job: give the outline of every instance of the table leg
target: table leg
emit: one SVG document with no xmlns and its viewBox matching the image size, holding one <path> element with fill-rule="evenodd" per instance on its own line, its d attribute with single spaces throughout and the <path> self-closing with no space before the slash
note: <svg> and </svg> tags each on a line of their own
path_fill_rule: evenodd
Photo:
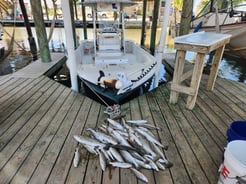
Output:
<svg viewBox="0 0 246 184">
<path fill-rule="evenodd" d="M 196 59 L 195 63 L 191 80 L 190 87 L 193 91 L 194 89 L 194 93 L 189 95 L 188 96 L 186 107 L 189 109 L 193 109 L 195 105 L 198 92 L 201 78 L 202 77 L 203 67 L 204 63 L 205 55 L 204 53 L 197 53 L 196 58 Z"/>
<path fill-rule="evenodd" d="M 211 90 L 211 92 L 214 88 L 214 86 L 218 72 L 219 67 L 222 57 L 224 50 L 225 45 L 223 46 L 222 46 L 216 50 L 214 57 L 212 66 L 209 77 L 207 85 L 207 90 Z"/>
<path fill-rule="evenodd" d="M 170 103 L 176 103 L 178 99 L 179 93 L 178 91 L 172 90 L 172 85 L 177 85 L 175 84 L 179 85 L 181 82 L 181 77 L 183 73 L 184 65 L 185 61 L 185 57 L 186 51 L 182 50 L 177 50 L 177 53 L 175 61 L 175 67 L 174 71 L 173 78 L 171 86 L 170 101 L 169 99 Z"/>
</svg>

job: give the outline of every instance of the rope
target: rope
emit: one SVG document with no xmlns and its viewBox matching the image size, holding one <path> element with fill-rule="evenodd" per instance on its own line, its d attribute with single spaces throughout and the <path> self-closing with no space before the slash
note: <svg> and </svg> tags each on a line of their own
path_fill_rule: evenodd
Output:
<svg viewBox="0 0 246 184">
<path fill-rule="evenodd" d="M 120 110 L 120 106 L 119 104 L 115 104 L 112 106 L 109 105 L 106 101 L 101 98 L 99 94 L 97 94 L 93 88 L 89 85 L 88 84 L 85 80 L 81 79 L 90 89 L 103 103 L 107 106 L 105 111 L 103 112 L 109 115 L 111 119 L 112 118 L 119 116 L 121 112 Z"/>
</svg>

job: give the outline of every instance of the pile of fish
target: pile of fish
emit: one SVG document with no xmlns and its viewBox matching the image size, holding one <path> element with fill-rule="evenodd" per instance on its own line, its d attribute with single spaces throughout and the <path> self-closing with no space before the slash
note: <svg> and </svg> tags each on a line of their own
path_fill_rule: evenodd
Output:
<svg viewBox="0 0 246 184">
<path fill-rule="evenodd" d="M 90 132 L 90 136 L 73 135 L 74 139 L 87 149 L 90 153 L 94 154 L 99 155 L 100 166 L 104 172 L 107 166 L 110 165 L 114 167 L 124 168 L 128 168 L 135 174 L 137 178 L 147 183 L 148 181 L 147 177 L 143 175 L 140 171 L 141 168 L 150 169 L 157 171 L 172 167 L 173 164 L 169 161 L 168 161 L 163 153 L 162 149 L 168 149 L 165 147 L 156 139 L 151 130 L 160 130 L 160 128 L 147 123 L 147 120 L 127 120 L 127 121 L 123 118 L 121 118 L 121 122 L 108 118 L 107 120 L 107 124 L 103 124 L 98 128 L 89 128 L 86 130 Z M 74 159 L 74 166 L 77 167 L 79 160 L 79 153 L 76 149 Z"/>
</svg>

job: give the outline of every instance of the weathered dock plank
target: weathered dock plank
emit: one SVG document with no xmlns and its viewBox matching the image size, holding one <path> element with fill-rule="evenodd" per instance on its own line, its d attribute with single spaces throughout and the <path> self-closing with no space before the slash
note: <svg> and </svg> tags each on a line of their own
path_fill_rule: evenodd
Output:
<svg viewBox="0 0 246 184">
<path fill-rule="evenodd" d="M 28 79 L 19 79 L 17 80 L 10 80 L 14 83 L 15 83 L 14 85 L 6 83 L 5 84 L 7 85 L 2 85 L 1 87 L 0 96 L 2 101 L 3 101 L 13 94 L 15 92 L 15 88 L 18 88 L 19 85 L 24 85 L 23 84 L 23 82 Z M 21 87 L 23 86 L 19 86 Z"/>
<path fill-rule="evenodd" d="M 30 78 L 29 80 L 24 81 L 21 85 L 14 89 L 9 92 L 8 93 L 8 94 L 1 98 L 0 101 L 1 104 L 0 111 L 4 109 L 7 109 L 7 106 L 9 109 L 9 105 L 12 105 L 13 103 L 21 98 L 21 96 L 28 92 L 28 91 L 34 86 L 29 84 L 31 84 Z M 36 82 L 37 83 L 33 82 L 34 85 L 35 85 L 41 80 L 35 80 Z"/>
<path fill-rule="evenodd" d="M 30 90 L 23 96 L 11 104 L 9 104 L 8 108 L 5 108 L 0 111 L 1 112 L 0 117 L 0 121 L 2 124 L 2 129 L 0 129 L 0 134 L 1 134 L 9 128 L 13 123 L 17 124 L 19 124 L 15 122 L 22 116 L 25 117 L 28 112 L 27 110 L 31 108 L 30 107 L 34 108 L 31 111 L 35 110 L 35 106 L 34 102 L 35 103 L 40 97 L 53 83 L 54 82 L 50 81 L 46 78 L 46 80 L 42 80 L 39 84 Z M 37 103 L 36 103 L 37 105 L 39 104 Z M 40 89 L 39 91 L 37 90 Z"/>
<path fill-rule="evenodd" d="M 155 99 L 149 100 L 148 101 L 146 95 L 144 95 L 139 97 L 139 106 L 142 116 L 141 120 L 142 119 L 144 119 L 148 120 L 149 123 L 155 126 L 162 128 L 161 130 L 156 131 L 152 131 L 152 132 L 160 141 L 164 146 L 168 146 L 169 142 L 166 140 L 164 130 L 160 125 L 161 123 L 162 125 L 164 121 L 163 117 L 159 116 L 158 115 L 160 111 L 160 109 L 159 109 Z M 154 174 L 155 180 L 160 182 L 167 183 L 172 183 L 171 175 L 170 171 L 161 171 L 161 170 L 157 172 L 154 171 Z M 162 149 L 162 150 L 164 154 L 164 149 Z"/>
<path fill-rule="evenodd" d="M 148 112 L 145 113 L 145 114 L 141 111 L 143 111 L 147 108 L 147 104 L 140 104 L 138 98 L 134 98 L 130 103 L 131 114 L 130 118 L 134 120 L 144 119 L 153 124 L 152 118 L 150 113 Z M 141 169 L 140 172 L 141 172 L 148 178 L 148 182 L 151 183 L 155 183 L 154 175 L 155 171 L 145 169 Z"/>
<path fill-rule="evenodd" d="M 137 184 L 138 182 L 136 176 L 128 169 L 120 169 L 120 183 L 126 183 Z M 122 107 L 122 114 L 123 112 L 126 116 L 124 117 L 127 119 L 132 119 L 132 115 L 134 111 L 134 109 L 130 109 L 131 105 L 132 102 L 127 102 L 129 103 L 125 103 Z"/>
<path fill-rule="evenodd" d="M 2 91 L 2 85 L 7 82 L 9 86 L 10 81 L 9 83 L 9 81 L 11 80 L 15 80 L 15 79 L 10 77 L 10 75 L 3 75 L 5 76 L 0 76 L 0 84 L 1 88 L 0 88 Z"/>
<path fill-rule="evenodd" d="M 7 152 L 4 150 L 12 150 L 8 152 L 8 156 L 6 154 L 5 156 L 5 162 L 8 157 L 11 156 L 11 159 L 2 167 L 2 163 L 1 161 L 1 165 L 3 172 L 1 173 L 8 173 L 8 177 L 3 177 L 0 173 L 1 179 L 1 183 L 8 183 L 17 170 L 26 158 L 36 143 L 36 142 L 40 137 L 43 133 L 43 132 L 47 127 L 49 125 L 50 121 L 57 112 L 57 107 L 61 105 L 60 103 L 64 100 L 64 98 L 58 99 L 55 93 L 53 93 L 43 105 L 31 119 L 17 132 L 15 131 L 16 129 L 10 133 L 10 132 L 4 134 L 4 143 L 6 144 L 9 140 L 14 141 L 13 145 L 14 143 L 18 149 L 16 150 L 11 149 L 15 147 L 13 147 L 7 146 L 12 144 L 9 144 L 3 148 L 2 152 L 5 153 Z M 58 95 L 63 89 L 64 91 L 64 86 L 59 86 L 57 89 Z M 49 109 L 53 103 L 54 103 L 54 104 L 54 108 Z M 49 116 L 44 116 L 47 111 L 48 115 Z M 15 139 L 10 140 L 13 135 Z M 56 100 L 58 101 L 55 103 L 55 99 Z M 1 160 L 4 160 L 2 157 Z M 19 142 L 22 141 L 23 139 L 23 142 Z M 10 134 L 13 133 L 15 134 Z M 14 153 L 12 152 L 15 151 Z"/>
<path fill-rule="evenodd" d="M 55 135 L 60 127 L 63 120 L 66 115 L 71 107 L 75 99 L 76 95 L 69 90 L 68 89 L 59 97 L 63 97 L 64 103 L 58 108 L 58 112 L 55 115 L 55 116 L 45 131 L 37 142 L 34 147 L 29 154 L 29 155 L 20 168 L 12 180 L 13 183 L 27 183 L 30 179 L 34 171 L 37 167 L 39 163 Z"/>
<path fill-rule="evenodd" d="M 1 136 L 1 145 L 0 150 L 2 150 L 9 141 L 13 141 L 13 136 L 18 143 L 22 138 L 25 139 L 25 137 L 28 133 L 27 132 L 32 130 L 40 120 L 45 113 L 45 112 L 49 110 L 50 106 L 53 102 L 53 98 L 52 97 L 56 95 L 53 91 L 57 90 L 58 95 L 60 90 L 64 90 L 64 86 L 58 86 L 60 85 L 53 83 L 55 84 L 45 92 L 42 96 L 42 98 L 40 98 L 34 103 L 32 107 L 27 110 L 23 115 L 19 117 L 11 127 L 2 135 Z M 11 148 L 12 150 L 13 148 L 13 144 Z M 0 166 L 1 168 L 1 163 Z"/>
<path fill-rule="evenodd" d="M 220 145 L 218 145 L 217 140 L 213 140 L 214 134 L 209 134 L 209 132 L 213 132 L 214 131 L 205 126 L 207 125 L 201 121 L 201 117 L 199 115 L 197 116 L 192 112 L 186 109 L 185 106 L 185 101 L 186 100 L 182 99 L 180 109 L 184 115 L 187 121 L 185 122 L 188 123 L 189 123 L 192 130 L 199 140 L 196 140 L 202 143 L 204 148 L 200 148 L 202 149 L 206 149 L 201 151 L 203 152 L 197 155 L 202 155 L 202 156 L 203 158 L 198 159 L 201 160 L 207 160 L 205 164 L 207 167 L 208 169 L 209 165 L 206 165 L 207 164 L 211 164 L 211 169 L 213 168 L 214 170 L 213 163 L 214 163 L 216 167 L 215 171 L 216 170 L 221 162 L 221 157 L 216 153 L 219 153 L 223 151 L 224 140 L 224 136 L 222 142 L 222 146 Z M 205 156 L 201 154 L 204 153 L 206 154 Z M 189 138 L 190 138 L 188 134 L 187 136 Z M 211 159 L 206 157 L 211 157 Z M 197 143 L 193 144 L 196 145 L 196 144 Z M 188 141 L 191 142 L 193 141 Z M 213 161 L 210 160 L 212 159 Z"/>
<path fill-rule="evenodd" d="M 59 154 L 63 153 L 61 151 L 68 136 L 71 128 L 73 126 L 74 120 L 80 107 L 83 100 L 84 99 L 76 99 L 78 100 L 73 100 L 74 102 L 67 112 L 65 118 L 64 116 L 63 122 L 56 133 L 45 153 L 40 161 L 40 162 L 32 176 L 29 182 L 32 183 L 45 183 L 48 179 L 53 168 L 58 158 Z M 67 172 L 72 159 L 70 155 L 63 158 L 64 163 L 65 167 L 61 167 L 61 171 L 60 169 L 59 172 Z M 72 147 L 67 147 L 68 150 L 72 151 Z M 59 183 L 59 181 L 63 178 L 57 178 L 57 182 Z M 42 173 L 42 175 L 39 174 Z"/>
<path fill-rule="evenodd" d="M 201 181 L 204 183 L 209 183 L 208 179 L 200 166 L 199 160 L 198 159 L 192 148 L 194 143 L 190 143 L 185 134 L 184 130 L 180 127 L 184 120 L 176 114 L 176 113 L 180 111 L 179 106 L 175 105 L 172 105 L 168 103 L 169 97 L 169 91 L 167 88 L 163 88 L 166 89 L 162 91 L 162 100 L 158 100 L 158 102 L 164 102 L 165 100 L 165 105 L 161 105 L 161 106 L 165 106 L 169 108 L 169 109 L 162 110 L 162 112 L 167 119 L 166 121 L 170 131 L 172 135 L 178 150 L 179 154 L 182 155 L 182 160 L 185 164 L 185 168 L 191 180 L 195 183 L 200 183 Z M 191 155 L 195 155 L 193 157 L 189 156 Z M 196 145 L 194 146 L 198 146 L 200 145 Z M 176 167 L 178 167 L 177 164 Z"/>
<path fill-rule="evenodd" d="M 99 157 L 91 154 L 89 157 L 87 168 L 88 168 L 85 173 L 84 183 L 92 184 L 93 183 L 99 183 L 101 182 L 102 174 L 102 170 L 100 166 L 99 159 Z M 96 127 L 96 126 L 98 122 L 98 118 L 100 110 L 100 104 L 93 102 L 89 113 L 88 115 L 88 119 L 86 121 L 86 125 L 85 125 L 83 134 L 84 134 L 88 135 L 86 131 L 87 128 Z"/>
<path fill-rule="evenodd" d="M 64 174 L 60 171 L 62 171 L 65 164 L 64 162 L 63 164 L 63 157 L 66 155 L 71 154 L 70 157 L 72 156 L 73 158 L 75 149 L 77 146 L 81 147 L 73 140 L 72 136 L 75 135 L 79 135 L 83 133 L 87 118 L 91 108 L 93 102 L 90 98 L 85 98 L 82 105 L 81 106 L 80 110 L 78 111 L 78 115 L 75 120 L 74 125 L 71 130 L 69 136 L 69 140 L 66 141 L 64 145 L 63 152 L 65 153 L 61 153 L 48 181 L 48 183 L 55 183 L 55 181 L 59 181 L 60 180 L 56 178 L 62 177 L 60 176 Z M 85 174 L 89 156 L 88 152 L 84 149 L 81 149 L 81 156 L 80 158 L 81 160 L 78 168 L 74 168 L 71 164 L 70 169 L 66 181 L 66 183 L 81 183 L 83 180 Z M 68 150 L 67 148 L 69 145 L 73 147 L 72 148 Z"/>
</svg>

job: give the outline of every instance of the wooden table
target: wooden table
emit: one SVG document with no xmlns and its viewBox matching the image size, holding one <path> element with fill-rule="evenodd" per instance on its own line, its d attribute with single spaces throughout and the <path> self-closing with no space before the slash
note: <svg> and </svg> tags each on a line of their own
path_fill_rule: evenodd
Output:
<svg viewBox="0 0 246 184">
<path fill-rule="evenodd" d="M 184 93 L 188 95 L 186 107 L 189 109 L 193 109 L 195 105 L 201 78 L 205 59 L 205 55 L 215 50 L 215 55 L 214 55 L 212 67 L 210 73 L 209 79 L 207 85 L 207 90 L 213 90 L 215 81 L 217 76 L 219 66 L 224 50 L 225 45 L 229 42 L 231 35 L 225 34 L 205 32 L 197 32 L 199 33 L 194 33 L 187 35 L 176 37 L 174 40 L 176 52 L 176 58 L 173 79 L 171 86 L 170 103 L 176 103 L 178 99 L 179 93 Z M 186 51 L 192 51 L 196 53 L 196 57 L 194 66 L 193 70 L 183 73 Z M 188 78 L 191 77 L 190 86 L 185 86 L 180 83 Z"/>
</svg>

